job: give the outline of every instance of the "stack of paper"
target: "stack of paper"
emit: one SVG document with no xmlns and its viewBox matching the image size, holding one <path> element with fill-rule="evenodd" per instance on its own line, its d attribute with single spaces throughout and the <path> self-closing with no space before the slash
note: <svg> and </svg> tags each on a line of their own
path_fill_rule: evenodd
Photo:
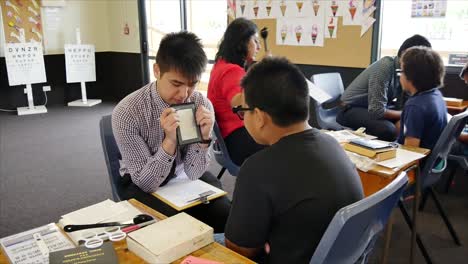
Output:
<svg viewBox="0 0 468 264">
<path fill-rule="evenodd" d="M 53 252 L 73 248 L 74 246 L 53 222 L 50 224 L 30 230 L 10 236 L 0 239 L 0 243 L 9 259 L 11 263 L 20 264 L 43 263 L 47 264 L 49 261 L 48 257 L 44 257 L 41 253 L 40 246 L 38 245 L 33 237 L 34 234 L 40 234 L 40 235 L 47 246 L 49 252 Z"/>
<path fill-rule="evenodd" d="M 59 224 L 62 228 L 67 225 L 91 224 L 107 222 L 131 222 L 135 216 L 143 213 L 126 201 L 116 203 L 110 200 L 105 200 L 105 201 L 80 209 L 62 216 L 59 222 Z M 74 243 L 78 245 L 84 234 L 87 233 L 93 232 L 97 234 L 103 232 L 105 228 L 94 228 L 92 229 L 88 229 L 67 233 Z"/>
</svg>

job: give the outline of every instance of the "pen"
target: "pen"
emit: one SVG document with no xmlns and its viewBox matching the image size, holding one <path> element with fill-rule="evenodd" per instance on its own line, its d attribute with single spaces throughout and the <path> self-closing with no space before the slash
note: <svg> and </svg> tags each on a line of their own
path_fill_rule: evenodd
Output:
<svg viewBox="0 0 468 264">
<path fill-rule="evenodd" d="M 134 231 L 143 227 L 154 223 L 158 221 L 156 220 L 153 220 L 149 221 L 134 225 L 122 228 L 121 230 L 125 233 L 128 233 Z"/>
</svg>

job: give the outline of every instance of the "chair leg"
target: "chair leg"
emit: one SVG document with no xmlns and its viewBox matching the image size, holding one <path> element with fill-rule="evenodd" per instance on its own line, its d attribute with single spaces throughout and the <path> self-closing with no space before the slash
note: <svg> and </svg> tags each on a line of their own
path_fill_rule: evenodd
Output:
<svg viewBox="0 0 468 264">
<path fill-rule="evenodd" d="M 444 190 L 446 194 L 447 193 L 448 193 L 452 183 L 456 174 L 457 170 L 455 166 L 454 165 L 451 169 L 450 174 L 449 172 L 448 178 L 446 182 Z"/>
<path fill-rule="evenodd" d="M 433 199 L 439 212 L 451 235 L 456 245 L 461 246 L 461 243 L 458 236 L 453 227 L 440 202 L 433 188 L 431 188 L 433 187 L 429 188 L 429 192 Z"/>
<path fill-rule="evenodd" d="M 418 209 L 420 210 L 418 211 L 423 211 L 425 207 L 427 200 L 429 196 L 429 192 L 428 191 L 424 191 L 422 196 L 422 200 L 421 201 Z"/>
<path fill-rule="evenodd" d="M 416 242 L 427 264 L 432 264 L 432 261 L 419 235 L 419 234 L 416 233 Z M 402 201 L 400 200 L 398 203 L 399 208 L 403 215 L 405 221 L 411 230 L 412 230 L 412 222 L 407 210 L 406 209 Z"/>
<path fill-rule="evenodd" d="M 226 169 L 224 166 L 219 173 L 217 177 L 218 180 L 220 180 L 226 170 Z"/>
</svg>

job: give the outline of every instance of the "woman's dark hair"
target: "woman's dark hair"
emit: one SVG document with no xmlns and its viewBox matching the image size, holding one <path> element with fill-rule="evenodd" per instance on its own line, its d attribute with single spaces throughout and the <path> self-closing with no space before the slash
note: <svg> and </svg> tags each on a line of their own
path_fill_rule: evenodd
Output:
<svg viewBox="0 0 468 264">
<path fill-rule="evenodd" d="M 438 53 L 427 47 L 419 46 L 421 47 L 413 47 L 406 50 L 403 54 L 401 60 L 403 64 L 403 72 L 405 75 L 407 80 L 411 81 L 412 83 L 418 91 L 424 91 L 439 87 L 443 84 L 443 80 L 445 73 L 445 68 L 442 59 Z"/>
<path fill-rule="evenodd" d="M 227 28 L 220 43 L 218 52 L 217 53 L 215 59 L 217 61 L 221 58 L 227 62 L 239 65 L 239 66 L 244 67 L 247 54 L 248 50 L 248 44 L 251 37 L 257 33 L 257 26 L 251 21 L 244 18 L 237 18 L 230 23 Z"/>
</svg>

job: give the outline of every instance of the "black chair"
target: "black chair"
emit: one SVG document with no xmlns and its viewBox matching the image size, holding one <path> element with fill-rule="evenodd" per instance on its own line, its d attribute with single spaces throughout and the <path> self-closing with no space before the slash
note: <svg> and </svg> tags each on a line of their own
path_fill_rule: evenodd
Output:
<svg viewBox="0 0 468 264">
<path fill-rule="evenodd" d="M 217 177 L 220 180 L 226 170 L 227 169 L 229 173 L 233 176 L 237 176 L 239 172 L 240 167 L 234 163 L 231 159 L 217 123 L 215 121 L 213 128 L 214 134 L 216 139 L 213 145 L 213 151 L 215 159 L 222 167 L 220 172 Z"/>
<path fill-rule="evenodd" d="M 311 102 L 315 111 L 315 117 L 318 127 L 318 128 L 330 130 L 342 130 L 344 126 L 342 126 L 336 122 L 336 117 L 338 113 L 339 109 L 338 105 L 328 108 L 324 108 L 324 104 L 330 104 L 337 101 L 341 96 L 344 91 L 344 88 L 340 73 L 323 73 L 321 74 L 316 74 L 311 77 L 311 81 L 315 84 L 316 87 L 320 89 L 327 94 L 332 98 L 322 104 L 312 99 L 311 98 Z"/>
<path fill-rule="evenodd" d="M 119 172 L 120 166 L 119 160 L 121 160 L 121 155 L 113 134 L 112 128 L 111 115 L 107 115 L 102 117 L 99 124 L 100 128 L 101 141 L 108 171 L 111 186 L 112 190 L 113 200 L 117 202 L 123 200 L 119 195 L 119 191 L 121 187 L 121 177 Z"/>
</svg>

